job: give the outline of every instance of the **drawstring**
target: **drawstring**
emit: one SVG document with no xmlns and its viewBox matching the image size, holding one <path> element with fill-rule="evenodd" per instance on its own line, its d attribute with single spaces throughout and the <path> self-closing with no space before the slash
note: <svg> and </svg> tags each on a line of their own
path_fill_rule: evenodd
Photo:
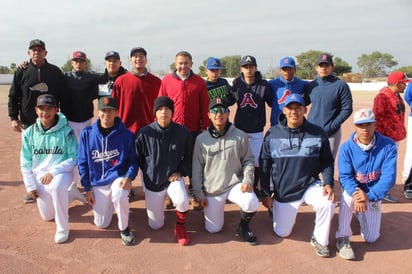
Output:
<svg viewBox="0 0 412 274">
<path fill-rule="evenodd" d="M 301 129 L 299 128 L 295 129 L 288 128 L 289 137 L 289 141 L 290 149 L 293 149 L 293 134 L 296 133 L 297 133 L 298 137 L 298 150 L 300 150 L 302 142 L 302 138 Z"/>
</svg>

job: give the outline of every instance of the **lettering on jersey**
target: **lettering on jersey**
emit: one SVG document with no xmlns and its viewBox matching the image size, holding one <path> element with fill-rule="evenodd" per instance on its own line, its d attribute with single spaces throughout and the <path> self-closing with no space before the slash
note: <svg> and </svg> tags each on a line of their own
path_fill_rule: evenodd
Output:
<svg viewBox="0 0 412 274">
<path fill-rule="evenodd" d="M 92 160 L 95 162 L 107 161 L 120 155 L 120 154 L 117 148 L 113 150 L 100 152 L 96 150 L 93 150 L 91 154 L 92 156 Z M 111 163 L 113 164 L 117 163 L 112 160 Z"/>
<path fill-rule="evenodd" d="M 248 92 L 244 94 L 244 98 L 243 99 L 239 105 L 242 108 L 246 108 L 244 107 L 249 106 L 256 109 L 258 106 L 255 101 L 254 101 L 251 93 Z"/>
<path fill-rule="evenodd" d="M 289 90 L 285 90 L 283 93 L 282 97 L 280 99 L 279 97 L 278 104 L 280 105 L 284 103 L 286 99 L 286 97 L 290 95 L 291 94 L 293 93 Z"/>
<path fill-rule="evenodd" d="M 53 148 L 34 148 L 33 146 L 33 154 L 36 155 L 53 154 L 57 154 L 62 155 L 63 153 L 63 149 L 59 148 L 58 146 L 54 146 Z"/>
<path fill-rule="evenodd" d="M 215 88 L 208 91 L 209 97 L 210 99 L 221 98 L 225 98 L 227 95 L 227 87 L 225 86 L 222 86 Z"/>
<path fill-rule="evenodd" d="M 365 174 L 360 173 L 362 172 L 357 172 L 356 175 L 356 179 L 359 183 L 366 184 L 369 182 L 378 180 L 379 179 L 381 174 L 381 170 L 378 170 Z"/>
</svg>

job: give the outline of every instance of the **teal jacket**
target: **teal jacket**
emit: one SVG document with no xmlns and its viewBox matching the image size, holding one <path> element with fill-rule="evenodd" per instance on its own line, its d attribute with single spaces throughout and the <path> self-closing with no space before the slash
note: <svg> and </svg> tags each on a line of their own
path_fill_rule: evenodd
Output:
<svg viewBox="0 0 412 274">
<path fill-rule="evenodd" d="M 78 145 L 76 137 L 71 127 L 68 126 L 66 117 L 60 111 L 57 115 L 59 120 L 56 125 L 45 132 L 42 127 L 39 119 L 36 120 L 36 123 L 27 128 L 24 132 L 20 158 L 22 172 L 24 183 L 28 192 L 36 189 L 36 181 L 39 181 L 44 174 L 49 173 L 55 176 L 60 173 L 67 172 L 72 172 L 77 162 Z"/>
</svg>

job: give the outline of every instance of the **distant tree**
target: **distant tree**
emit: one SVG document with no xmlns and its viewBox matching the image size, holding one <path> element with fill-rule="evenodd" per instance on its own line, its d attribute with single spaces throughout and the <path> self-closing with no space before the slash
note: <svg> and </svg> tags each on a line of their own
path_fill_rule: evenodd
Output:
<svg viewBox="0 0 412 274">
<path fill-rule="evenodd" d="M 409 78 L 412 78 L 412 66 L 405 66 L 401 67 L 395 70 L 400 71 L 401 71 L 405 73 L 406 73 Z"/>
<path fill-rule="evenodd" d="M 220 57 L 222 67 L 222 71 L 221 76 L 224 77 L 235 77 L 239 75 L 240 71 L 240 65 L 239 67 L 241 56 L 239 55 L 233 55 L 231 56 L 225 56 L 221 58 Z M 199 66 L 199 75 L 203 77 L 206 77 L 206 72 L 205 74 L 206 69 L 206 65 L 207 59 L 203 61 L 201 66 Z"/>
<path fill-rule="evenodd" d="M 266 72 L 265 76 L 264 74 L 265 79 L 272 79 L 276 78 L 280 76 L 279 67 L 275 68 L 271 66 L 270 66 Z"/>
<path fill-rule="evenodd" d="M 71 63 L 72 59 L 70 59 L 72 58 L 68 59 L 66 63 L 61 67 L 61 70 L 64 72 L 70 72 L 72 69 Z M 87 66 L 86 70 L 89 71 L 93 71 L 93 66 L 89 58 L 86 58 Z"/>
<path fill-rule="evenodd" d="M 372 77 L 387 76 L 387 70 L 394 66 L 395 66 L 399 63 L 393 59 L 394 57 L 388 53 L 383 53 L 376 51 L 369 54 L 362 54 L 358 59 L 357 64 L 362 71 L 363 77 L 368 78 Z"/>
<path fill-rule="evenodd" d="M 17 67 L 16 63 L 12 63 L 10 66 L 10 70 L 11 72 L 9 73 L 14 73 L 17 68 Z"/>
<path fill-rule="evenodd" d="M 334 65 L 334 71 L 337 76 L 342 76 L 344 72 L 345 73 L 350 73 L 352 70 L 352 68 L 347 62 L 343 61 L 340 57 L 336 57 L 333 59 Z"/>
<path fill-rule="evenodd" d="M 10 69 L 6 66 L 0 66 L 0 74 L 9 74 L 10 73 Z"/>
</svg>

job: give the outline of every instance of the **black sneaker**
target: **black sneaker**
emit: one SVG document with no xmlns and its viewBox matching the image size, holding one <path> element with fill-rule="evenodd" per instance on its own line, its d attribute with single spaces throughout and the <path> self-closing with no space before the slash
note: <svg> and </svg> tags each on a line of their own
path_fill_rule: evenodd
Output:
<svg viewBox="0 0 412 274">
<path fill-rule="evenodd" d="M 121 237 L 122 239 L 122 243 L 127 246 L 130 246 L 134 244 L 135 243 L 135 239 L 133 234 L 130 230 L 128 226 L 125 230 L 121 231 L 120 232 Z"/>
<path fill-rule="evenodd" d="M 330 256 L 330 252 L 328 246 L 324 246 L 319 243 L 316 239 L 314 235 L 311 236 L 311 242 L 310 240 L 311 245 L 315 247 L 316 253 L 318 256 L 323 257 L 328 257 Z"/>
<path fill-rule="evenodd" d="M 249 228 L 245 228 L 241 226 L 239 226 L 238 229 L 238 234 L 242 236 L 245 242 L 251 245 L 256 245 L 257 243 L 257 238 L 254 234 Z"/>
</svg>

